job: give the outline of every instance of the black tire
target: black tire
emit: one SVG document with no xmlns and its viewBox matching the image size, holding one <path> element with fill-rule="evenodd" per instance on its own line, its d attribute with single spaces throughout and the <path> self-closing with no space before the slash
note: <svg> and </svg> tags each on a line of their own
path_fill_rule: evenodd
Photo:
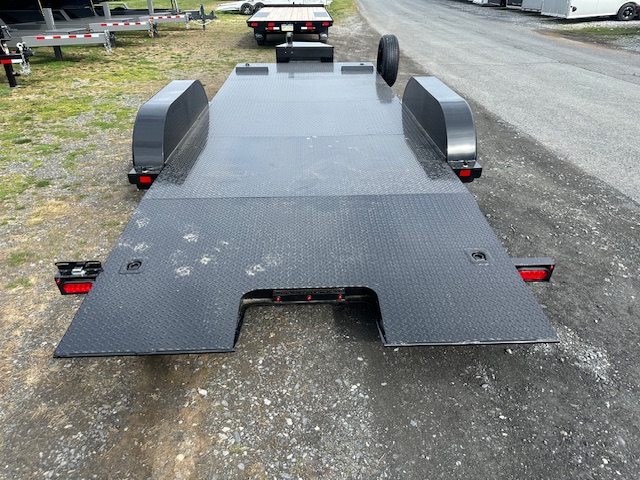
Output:
<svg viewBox="0 0 640 480">
<path fill-rule="evenodd" d="M 622 5 L 618 11 L 617 16 L 618 20 L 623 21 L 628 21 L 634 18 L 636 14 L 636 4 L 632 3 L 627 3 Z"/>
<path fill-rule="evenodd" d="M 245 3 L 241 5 L 240 9 L 240 13 L 244 15 L 252 15 L 254 12 L 254 8 L 251 4 L 247 3 Z"/>
<path fill-rule="evenodd" d="M 262 33 L 261 37 L 254 35 L 254 37 L 256 41 L 259 46 L 264 46 L 266 43 L 266 34 L 264 33 Z"/>
<path fill-rule="evenodd" d="M 258 11 L 265 6 L 264 5 L 264 4 L 259 2 L 254 5 L 254 13 Z"/>
<path fill-rule="evenodd" d="M 377 71 L 389 86 L 393 86 L 396 80 L 398 72 L 400 53 L 398 39 L 393 35 L 384 35 L 380 40 L 378 49 L 377 62 Z"/>
</svg>

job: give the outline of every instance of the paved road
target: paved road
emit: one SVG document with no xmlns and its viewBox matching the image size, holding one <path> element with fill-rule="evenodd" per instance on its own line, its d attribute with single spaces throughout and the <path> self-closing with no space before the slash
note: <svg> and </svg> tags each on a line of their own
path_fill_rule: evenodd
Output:
<svg viewBox="0 0 640 480">
<path fill-rule="evenodd" d="M 361 12 L 380 33 L 396 33 L 404 53 L 466 97 L 472 99 L 506 122 L 548 147 L 557 155 L 609 184 L 640 203 L 640 116 L 637 109 L 640 104 L 640 55 L 556 38 L 547 34 L 549 25 L 557 21 L 515 11 L 495 9 L 453 0 L 358 0 Z"/>
</svg>

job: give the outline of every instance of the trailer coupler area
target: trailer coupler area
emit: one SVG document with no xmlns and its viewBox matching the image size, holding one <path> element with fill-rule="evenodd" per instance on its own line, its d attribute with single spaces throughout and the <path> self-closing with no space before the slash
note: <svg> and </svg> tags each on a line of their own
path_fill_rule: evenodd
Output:
<svg viewBox="0 0 640 480">
<path fill-rule="evenodd" d="M 62 295 L 75 294 L 83 294 L 88 293 L 97 277 L 103 271 L 101 262 L 97 261 L 72 261 L 70 262 L 55 262 L 58 270 L 54 277 L 55 282 L 59 289 Z"/>
</svg>

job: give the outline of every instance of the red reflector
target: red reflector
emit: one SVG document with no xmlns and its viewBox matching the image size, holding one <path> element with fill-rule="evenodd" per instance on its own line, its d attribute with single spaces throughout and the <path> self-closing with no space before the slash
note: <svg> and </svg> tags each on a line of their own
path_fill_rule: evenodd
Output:
<svg viewBox="0 0 640 480">
<path fill-rule="evenodd" d="M 276 302 L 280 302 L 281 301 L 281 297 L 279 296 L 278 295 L 275 299 Z"/>
<path fill-rule="evenodd" d="M 330 23 L 328 22 L 322 22 L 322 26 L 330 26 Z"/>
<path fill-rule="evenodd" d="M 343 296 L 342 295 L 338 295 L 338 300 L 343 300 Z"/>
<path fill-rule="evenodd" d="M 0 64 L 7 65 L 5 64 L 10 64 L 13 62 L 9 59 L 6 60 L 4 59 L 0 61 Z"/>
<path fill-rule="evenodd" d="M 459 177 L 470 177 L 471 175 L 471 170 L 467 169 L 463 169 L 465 170 L 459 170 L 458 173 Z"/>
<path fill-rule="evenodd" d="M 519 272 L 523 280 L 531 282 L 536 281 L 542 281 L 546 280 L 549 276 L 550 272 L 546 269 L 520 269 Z"/>
<path fill-rule="evenodd" d="M 139 183 L 144 184 L 151 184 L 153 180 L 152 180 L 151 176 L 145 175 L 141 175 L 139 178 Z"/>
<path fill-rule="evenodd" d="M 306 22 L 306 24 L 304 24 L 308 27 L 311 27 L 312 25 L 312 23 L 310 22 Z"/>
<path fill-rule="evenodd" d="M 75 35 L 70 35 L 69 38 L 72 39 L 77 38 L 77 36 Z"/>
<path fill-rule="evenodd" d="M 36 39 L 39 40 L 43 40 L 46 38 L 43 36 L 36 36 Z"/>
<path fill-rule="evenodd" d="M 253 22 L 249 25 L 252 27 L 257 27 L 258 25 L 258 23 L 257 22 Z"/>
<path fill-rule="evenodd" d="M 271 27 L 275 26 L 275 23 L 274 22 L 270 22 L 266 25 Z"/>
<path fill-rule="evenodd" d="M 63 38 L 59 35 L 54 35 L 53 38 L 56 39 L 60 39 Z"/>
<path fill-rule="evenodd" d="M 105 23 L 102 23 L 100 26 L 104 27 L 109 26 Z M 118 24 L 113 24 L 116 25 Z"/>
<path fill-rule="evenodd" d="M 93 282 L 84 282 L 82 283 L 68 283 L 63 285 L 63 289 L 65 293 L 70 294 L 74 294 L 85 293 L 89 292 L 93 285 Z"/>
<path fill-rule="evenodd" d="M 312 296 L 310 295 L 309 294 L 306 298 L 307 302 L 308 301 L 312 300 Z"/>
</svg>

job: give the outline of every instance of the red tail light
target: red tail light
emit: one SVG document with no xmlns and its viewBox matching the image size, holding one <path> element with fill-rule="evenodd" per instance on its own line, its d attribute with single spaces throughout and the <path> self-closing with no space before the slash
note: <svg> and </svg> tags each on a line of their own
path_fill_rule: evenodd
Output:
<svg viewBox="0 0 640 480">
<path fill-rule="evenodd" d="M 519 273 L 525 282 L 535 282 L 546 281 L 550 278 L 552 269 L 542 268 L 537 269 L 519 269 Z"/>
<path fill-rule="evenodd" d="M 550 258 L 515 258 L 513 261 L 522 279 L 526 282 L 545 282 L 549 281 L 554 270 L 555 264 L 554 260 Z"/>
<path fill-rule="evenodd" d="M 88 293 L 91 289 L 93 285 L 93 282 L 82 282 L 78 283 L 66 283 L 62 285 L 62 288 L 65 294 L 79 294 Z"/>
</svg>

